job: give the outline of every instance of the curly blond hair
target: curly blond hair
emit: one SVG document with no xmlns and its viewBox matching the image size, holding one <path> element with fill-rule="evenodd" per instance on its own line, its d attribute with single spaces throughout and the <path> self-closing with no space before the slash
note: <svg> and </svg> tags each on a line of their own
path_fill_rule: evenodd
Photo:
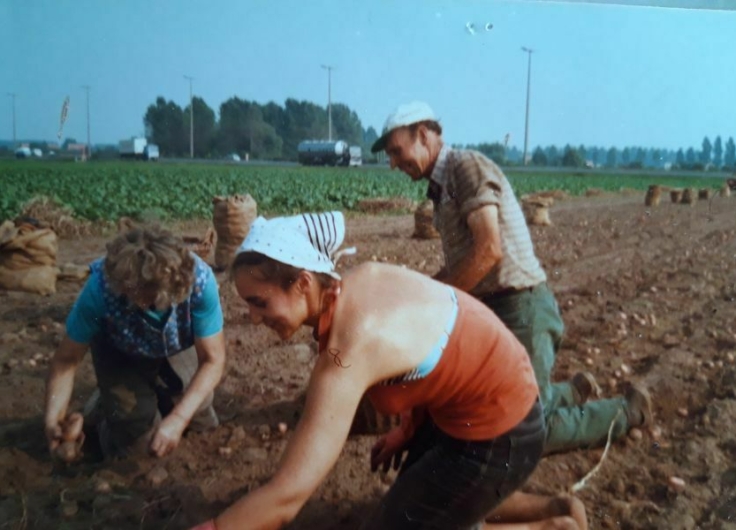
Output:
<svg viewBox="0 0 736 530">
<path fill-rule="evenodd" d="M 145 298 L 148 303 L 158 309 L 164 309 L 184 301 L 190 294 L 194 281 L 194 259 L 181 238 L 157 226 L 151 227 L 136 227 L 119 235 L 107 245 L 107 254 L 104 264 L 104 270 L 111 289 L 116 293 L 134 301 Z"/>
</svg>

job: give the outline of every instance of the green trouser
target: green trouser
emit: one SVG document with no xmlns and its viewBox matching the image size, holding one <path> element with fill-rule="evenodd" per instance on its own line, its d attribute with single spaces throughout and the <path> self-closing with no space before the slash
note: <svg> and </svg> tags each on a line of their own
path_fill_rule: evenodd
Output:
<svg viewBox="0 0 736 530">
<path fill-rule="evenodd" d="M 544 282 L 535 287 L 499 296 L 486 296 L 480 298 L 506 325 L 524 346 L 529 354 L 540 392 L 540 397 L 544 410 L 547 428 L 544 454 L 604 445 L 612 422 L 616 422 L 612 435 L 615 439 L 625 433 L 628 427 L 625 410 L 625 401 L 623 397 L 593 401 L 579 404 L 574 401 L 572 386 L 569 381 L 552 383 L 550 378 L 564 329 L 558 306 L 553 294 Z"/>
<path fill-rule="evenodd" d="M 159 359 L 133 358 L 125 355 L 101 341 L 91 344 L 92 357 L 99 391 L 97 401 L 86 408 L 93 409 L 102 451 L 107 458 L 146 453 L 155 428 L 181 398 L 198 368 L 198 361 L 194 346 L 171 357 Z M 215 427 L 220 423 L 212 406 L 212 393 L 200 406 L 188 427 L 194 430 L 204 430 Z"/>
</svg>

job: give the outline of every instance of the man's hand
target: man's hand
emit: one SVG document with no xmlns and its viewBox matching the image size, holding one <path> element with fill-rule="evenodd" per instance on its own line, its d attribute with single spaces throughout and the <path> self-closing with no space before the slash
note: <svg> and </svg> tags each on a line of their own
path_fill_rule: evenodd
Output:
<svg viewBox="0 0 736 530">
<path fill-rule="evenodd" d="M 154 435 L 149 448 L 152 453 L 159 458 L 168 455 L 177 447 L 183 433 L 188 423 L 185 419 L 173 412 L 166 416 L 159 425 Z"/>
<path fill-rule="evenodd" d="M 371 451 L 371 471 L 374 472 L 383 464 L 383 471 L 386 472 L 390 469 L 393 461 L 393 469 L 398 470 L 401 465 L 405 448 L 409 440 L 404 429 L 400 426 L 394 428 L 376 442 Z"/>
</svg>

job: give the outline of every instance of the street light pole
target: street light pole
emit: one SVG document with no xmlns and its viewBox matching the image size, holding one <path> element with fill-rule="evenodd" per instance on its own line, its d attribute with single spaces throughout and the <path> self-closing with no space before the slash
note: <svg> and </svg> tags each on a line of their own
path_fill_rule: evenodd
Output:
<svg viewBox="0 0 736 530">
<path fill-rule="evenodd" d="M 12 121 L 13 143 L 14 150 L 16 146 L 16 118 L 15 103 L 16 93 L 6 93 L 12 100 Z"/>
<path fill-rule="evenodd" d="M 527 84 L 526 104 L 525 125 L 524 141 L 523 160 L 523 165 L 527 165 L 528 141 L 529 114 L 530 94 L 531 63 L 531 57 L 534 50 L 526 47 L 522 47 L 521 50 L 528 54 L 528 61 Z"/>
<path fill-rule="evenodd" d="M 89 160 L 92 154 L 91 150 L 90 129 L 90 114 L 89 99 L 90 85 L 83 85 L 82 87 L 86 92 L 86 108 L 87 130 L 87 156 Z"/>
<path fill-rule="evenodd" d="M 331 141 L 332 137 L 332 129 L 331 106 L 331 72 L 335 67 L 328 65 L 321 65 L 322 68 L 328 70 L 328 140 Z"/>
<path fill-rule="evenodd" d="M 192 86 L 192 82 L 194 78 L 190 76 L 184 75 L 184 78 L 189 80 L 190 104 L 190 158 L 194 158 L 193 140 L 194 136 L 193 135 L 193 103 Z"/>
</svg>

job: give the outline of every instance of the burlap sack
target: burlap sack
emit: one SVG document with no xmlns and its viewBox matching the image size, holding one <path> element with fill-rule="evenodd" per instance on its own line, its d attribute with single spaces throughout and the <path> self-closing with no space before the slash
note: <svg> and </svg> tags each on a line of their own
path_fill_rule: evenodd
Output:
<svg viewBox="0 0 736 530">
<path fill-rule="evenodd" d="M 435 228 L 433 224 L 433 210 L 434 208 L 432 200 L 426 200 L 418 206 L 414 213 L 415 229 L 412 237 L 420 239 L 430 239 L 439 238 L 440 234 Z"/>
<path fill-rule="evenodd" d="M 203 238 L 201 238 L 194 236 L 183 236 L 183 240 L 189 249 L 200 257 L 205 261 L 208 261 L 216 241 L 216 234 L 214 229 L 212 227 L 208 229 Z"/>
<path fill-rule="evenodd" d="M 215 248 L 215 269 L 224 270 L 229 266 L 233 259 L 236 251 L 247 235 L 251 224 L 257 216 L 257 206 L 255 200 L 247 193 L 246 195 L 236 195 L 229 197 L 222 197 L 218 196 L 213 198 L 213 222 L 217 237 L 217 242 Z"/>
<path fill-rule="evenodd" d="M 32 292 L 42 294 L 51 294 L 56 292 L 56 279 L 58 271 L 56 264 L 56 258 L 58 250 L 58 240 L 55 232 L 49 228 L 40 228 L 27 223 L 22 223 L 17 226 L 11 221 L 7 221 L 0 226 L 0 288 L 8 290 L 16 290 Z"/>
<path fill-rule="evenodd" d="M 538 196 L 536 197 L 530 197 L 522 200 L 522 207 L 526 220 L 529 225 L 540 226 L 549 226 L 552 224 L 549 215 L 549 208 L 554 203 L 554 199 L 550 197 L 544 197 Z"/>
<path fill-rule="evenodd" d="M 650 185 L 645 196 L 645 206 L 650 207 L 657 207 L 660 203 L 661 196 L 662 192 L 662 188 L 657 185 Z"/>
</svg>

